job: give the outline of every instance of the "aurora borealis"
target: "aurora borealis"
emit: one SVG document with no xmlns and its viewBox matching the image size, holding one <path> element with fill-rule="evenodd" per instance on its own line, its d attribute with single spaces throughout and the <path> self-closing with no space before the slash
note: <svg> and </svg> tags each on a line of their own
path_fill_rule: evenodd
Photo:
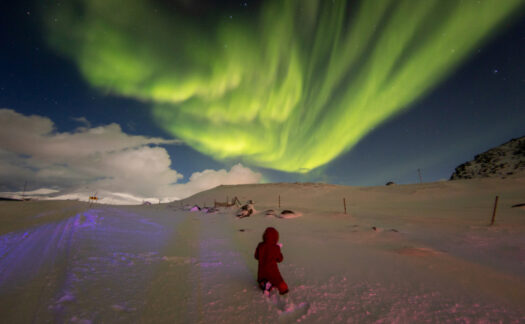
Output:
<svg viewBox="0 0 525 324">
<path fill-rule="evenodd" d="M 363 1 L 351 5 L 343 1 L 265 1 L 257 14 L 249 18 L 230 17 L 224 12 L 216 12 L 203 23 L 198 18 L 155 9 L 147 1 L 133 0 L 122 6 L 119 1 L 87 0 L 63 3 L 46 11 L 44 17 L 48 42 L 56 50 L 74 61 L 84 78 L 93 86 L 107 93 L 139 100 L 146 103 L 160 126 L 199 151 L 220 160 L 239 159 L 249 164 L 289 172 L 307 172 L 325 164 L 352 148 L 362 138 L 382 122 L 406 109 L 444 80 L 481 45 L 497 33 L 502 23 L 510 20 L 525 2 L 520 0 L 448 1 Z"/>
</svg>

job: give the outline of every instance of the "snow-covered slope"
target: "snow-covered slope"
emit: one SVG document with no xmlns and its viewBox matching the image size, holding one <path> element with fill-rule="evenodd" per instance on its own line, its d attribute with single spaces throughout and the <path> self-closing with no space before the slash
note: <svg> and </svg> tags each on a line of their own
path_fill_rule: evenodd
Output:
<svg viewBox="0 0 525 324">
<path fill-rule="evenodd" d="M 517 139 L 514 139 L 499 146 L 491 149 L 474 157 L 474 160 L 469 161 L 462 164 L 456 168 L 454 173 L 451 175 L 450 180 L 467 179 L 490 177 L 495 177 L 504 178 L 518 174 L 525 174 L 525 136 Z"/>
<path fill-rule="evenodd" d="M 7 323 L 263 323 L 286 322 L 323 323 L 524 322 L 525 315 L 525 209 L 511 206 L 525 202 L 525 178 L 487 179 L 382 187 L 350 187 L 314 184 L 279 184 L 222 186 L 169 205 L 129 206 L 90 205 L 78 202 L 0 202 L 0 321 Z M 278 267 L 291 289 L 288 297 L 262 295 L 255 282 L 257 266 L 253 253 L 267 225 L 279 229 L 284 260 Z M 187 211 L 182 206 L 194 204 L 207 205 L 236 196 L 242 201 L 253 200 L 257 214 L 241 219 L 234 217 L 236 209 L 224 209 L 214 214 Z M 266 217 L 266 209 L 280 210 L 289 209 L 303 216 L 294 218 Z M 495 225 L 489 226 L 495 195 L 500 196 Z M 343 197 L 348 213 L 344 213 Z"/>
</svg>

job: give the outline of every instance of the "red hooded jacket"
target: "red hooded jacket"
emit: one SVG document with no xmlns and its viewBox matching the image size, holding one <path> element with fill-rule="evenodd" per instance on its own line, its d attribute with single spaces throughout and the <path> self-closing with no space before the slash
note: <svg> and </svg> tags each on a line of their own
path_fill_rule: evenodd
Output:
<svg viewBox="0 0 525 324">
<path fill-rule="evenodd" d="M 258 281 L 267 280 L 274 286 L 279 286 L 284 281 L 278 269 L 277 263 L 283 261 L 283 256 L 277 243 L 279 239 L 279 233 L 274 227 L 268 227 L 263 234 L 263 242 L 260 242 L 256 248 L 254 257 L 258 260 Z"/>
</svg>

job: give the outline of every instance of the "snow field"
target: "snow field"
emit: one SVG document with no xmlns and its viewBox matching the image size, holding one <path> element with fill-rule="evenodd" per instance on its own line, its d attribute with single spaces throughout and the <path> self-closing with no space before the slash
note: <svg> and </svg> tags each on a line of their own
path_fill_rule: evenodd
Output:
<svg viewBox="0 0 525 324">
<path fill-rule="evenodd" d="M 237 194 L 241 200 L 253 199 L 259 213 L 243 219 L 235 218 L 235 209 L 223 209 L 217 214 L 184 211 L 178 204 L 147 206 L 109 206 L 67 202 L 0 203 L 0 318 L 2 322 L 129 323 L 265 323 L 273 322 L 333 323 L 519 323 L 525 321 L 525 210 L 509 206 L 523 201 L 525 192 L 522 180 L 491 182 L 465 182 L 370 188 L 282 184 L 250 186 L 223 186 L 188 199 L 182 203 L 190 204 Z M 284 298 L 273 291 L 270 297 L 265 297 L 255 283 L 257 265 L 252 253 L 268 225 L 279 229 L 284 261 L 278 266 L 291 291 Z M 282 209 L 292 209 L 303 216 L 290 219 L 266 217 L 263 211 L 277 208 L 273 199 L 280 191 L 283 203 Z M 496 226 L 488 227 L 494 193 L 500 194 L 500 206 Z M 348 215 L 342 212 L 341 196 L 347 196 Z"/>
</svg>

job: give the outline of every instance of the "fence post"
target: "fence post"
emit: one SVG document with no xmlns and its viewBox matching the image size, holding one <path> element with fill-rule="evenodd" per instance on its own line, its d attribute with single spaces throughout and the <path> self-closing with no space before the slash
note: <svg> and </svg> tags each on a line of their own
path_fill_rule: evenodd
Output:
<svg viewBox="0 0 525 324">
<path fill-rule="evenodd" d="M 281 199 L 279 194 L 278 199 L 278 207 L 280 210 L 281 203 Z"/>
<path fill-rule="evenodd" d="M 492 226 L 494 224 L 495 220 L 496 213 L 498 201 L 499 200 L 499 196 L 496 196 L 494 206 L 492 218 L 491 223 L 490 225 Z"/>
<path fill-rule="evenodd" d="M 344 209 L 344 213 L 347 214 L 346 205 L 346 201 L 344 197 L 343 199 Z"/>
</svg>

